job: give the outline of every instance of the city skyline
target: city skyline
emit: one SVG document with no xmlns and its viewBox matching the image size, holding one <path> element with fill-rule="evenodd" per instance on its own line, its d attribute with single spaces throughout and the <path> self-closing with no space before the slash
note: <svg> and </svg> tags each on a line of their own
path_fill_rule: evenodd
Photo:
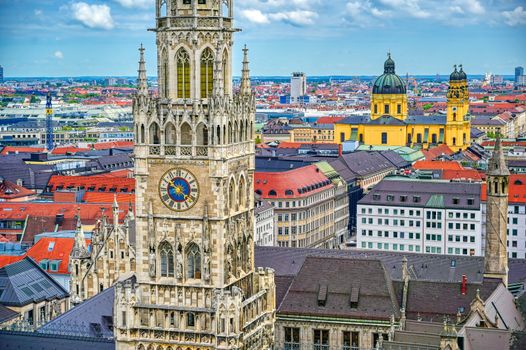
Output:
<svg viewBox="0 0 526 350">
<path fill-rule="evenodd" d="M 399 74 L 426 75 L 450 73 L 453 65 L 462 63 L 469 74 L 490 73 L 512 75 L 515 67 L 526 65 L 526 47 L 520 43 L 526 32 L 526 10 L 520 1 L 502 1 L 498 2 L 474 0 L 452 1 L 387 0 L 369 1 L 336 1 L 328 5 L 318 0 L 267 1 L 251 0 L 236 4 L 236 27 L 244 29 L 236 38 L 234 49 L 234 75 L 241 71 L 241 47 L 246 43 L 251 51 L 251 65 L 253 76 L 285 76 L 294 71 L 304 71 L 311 76 L 347 75 L 380 75 L 387 51 L 391 51 Z M 142 42 L 146 48 L 146 60 L 149 76 L 156 75 L 155 36 L 144 29 L 154 27 L 154 0 L 73 1 L 49 0 L 36 3 L 28 0 L 20 0 L 3 4 L 0 45 L 2 49 L 2 63 L 7 77 L 62 76 L 133 76 L 136 72 L 136 59 L 130 59 Z"/>
</svg>

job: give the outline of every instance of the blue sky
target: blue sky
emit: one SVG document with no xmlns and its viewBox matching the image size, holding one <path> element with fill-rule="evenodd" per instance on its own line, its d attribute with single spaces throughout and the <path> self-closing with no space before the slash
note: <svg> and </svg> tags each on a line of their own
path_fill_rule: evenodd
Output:
<svg viewBox="0 0 526 350">
<path fill-rule="evenodd" d="M 246 43 L 250 49 L 251 68 L 253 75 L 287 75 L 294 71 L 304 71 L 309 75 L 374 75 L 382 73 L 386 52 L 390 50 L 397 64 L 397 74 L 448 74 L 452 69 L 452 65 L 462 63 L 468 73 L 477 74 L 488 72 L 511 75 L 516 65 L 526 66 L 526 1 L 522 0 L 236 0 L 236 24 L 243 32 L 236 34 L 234 64 L 235 73 L 241 70 L 241 46 Z M 155 35 L 146 30 L 154 25 L 154 0 L 0 0 L 0 65 L 4 66 L 6 76 L 37 76 L 136 75 L 139 46 L 143 42 L 147 50 L 147 66 L 149 75 L 155 75 Z"/>
</svg>

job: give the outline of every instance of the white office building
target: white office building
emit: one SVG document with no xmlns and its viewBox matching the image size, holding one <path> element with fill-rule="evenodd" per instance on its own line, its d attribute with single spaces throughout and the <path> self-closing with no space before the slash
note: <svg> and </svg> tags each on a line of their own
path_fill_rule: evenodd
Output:
<svg viewBox="0 0 526 350">
<path fill-rule="evenodd" d="M 482 218 L 482 211 L 480 197 L 481 185 L 472 183 L 455 183 L 444 181 L 398 178 L 394 177 L 385 179 L 377 185 L 358 203 L 357 224 L 357 244 L 358 248 L 366 249 L 409 252 L 479 256 L 483 255 Z"/>
</svg>

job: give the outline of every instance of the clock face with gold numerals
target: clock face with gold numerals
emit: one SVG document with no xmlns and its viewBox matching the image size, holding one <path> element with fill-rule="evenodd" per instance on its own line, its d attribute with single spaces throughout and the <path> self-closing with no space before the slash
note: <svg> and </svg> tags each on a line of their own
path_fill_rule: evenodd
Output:
<svg viewBox="0 0 526 350">
<path fill-rule="evenodd" d="M 159 185 L 159 194 L 162 201 L 169 209 L 176 211 L 186 211 L 193 207 L 197 201 L 199 196 L 199 185 L 194 175 L 186 169 L 180 168 L 174 168 L 167 171 L 161 178 Z"/>
</svg>

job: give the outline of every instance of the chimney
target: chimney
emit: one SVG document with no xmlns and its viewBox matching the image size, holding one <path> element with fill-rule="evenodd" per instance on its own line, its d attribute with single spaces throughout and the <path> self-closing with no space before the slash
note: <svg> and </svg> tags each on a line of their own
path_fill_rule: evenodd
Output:
<svg viewBox="0 0 526 350">
<path fill-rule="evenodd" d="M 467 277 L 464 273 L 462 276 L 461 290 L 461 294 L 463 295 L 466 295 L 467 289 Z"/>
</svg>

